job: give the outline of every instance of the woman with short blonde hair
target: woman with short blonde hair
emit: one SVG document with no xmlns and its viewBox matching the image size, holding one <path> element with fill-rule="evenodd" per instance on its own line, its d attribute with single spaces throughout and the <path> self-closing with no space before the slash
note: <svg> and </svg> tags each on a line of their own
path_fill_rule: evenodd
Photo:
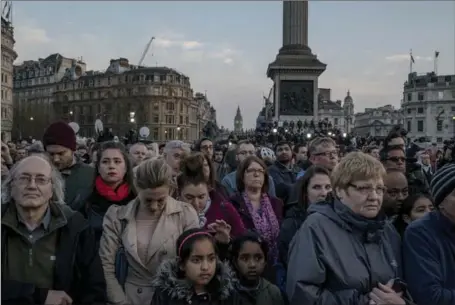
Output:
<svg viewBox="0 0 455 305">
<path fill-rule="evenodd" d="M 170 195 L 175 187 L 173 180 L 173 171 L 163 158 L 144 160 L 136 170 L 135 185 L 139 196 L 125 206 L 111 206 L 104 217 L 103 232 L 100 244 L 100 254 L 103 266 L 106 282 L 108 299 L 110 303 L 136 305 L 148 304 L 152 298 L 153 290 L 151 284 L 157 268 L 162 261 L 176 256 L 175 247 L 178 236 L 186 230 L 199 227 L 199 221 L 197 213 L 191 205 L 173 199 Z M 125 250 L 128 264 L 128 271 L 124 287 L 116 275 L 115 270 L 116 254 L 118 250 L 122 245 Z"/>
<path fill-rule="evenodd" d="M 334 169 L 331 176 L 333 190 L 335 197 L 335 201 L 310 205 L 307 218 L 295 236 L 289 248 L 289 259 L 286 290 L 291 304 L 405 304 L 405 300 L 391 288 L 400 287 L 401 267 L 400 237 L 391 223 L 386 221 L 385 215 L 380 213 L 385 189 L 383 181 L 385 170 L 380 162 L 371 156 L 359 151 L 347 154 Z"/>
</svg>

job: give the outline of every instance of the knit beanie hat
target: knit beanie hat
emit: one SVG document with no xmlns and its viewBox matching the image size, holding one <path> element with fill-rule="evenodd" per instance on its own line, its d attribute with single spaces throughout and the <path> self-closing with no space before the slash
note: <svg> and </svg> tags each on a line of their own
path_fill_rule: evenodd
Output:
<svg viewBox="0 0 455 305">
<path fill-rule="evenodd" d="M 43 143 L 44 147 L 51 145 L 57 145 L 65 147 L 74 151 L 76 150 L 76 135 L 72 127 L 65 122 L 59 121 L 49 125 L 44 134 L 43 139 Z"/>
<path fill-rule="evenodd" d="M 449 164 L 436 171 L 436 172 L 432 178 L 430 187 L 435 206 L 439 206 L 443 201 L 455 188 L 455 164 Z"/>
</svg>

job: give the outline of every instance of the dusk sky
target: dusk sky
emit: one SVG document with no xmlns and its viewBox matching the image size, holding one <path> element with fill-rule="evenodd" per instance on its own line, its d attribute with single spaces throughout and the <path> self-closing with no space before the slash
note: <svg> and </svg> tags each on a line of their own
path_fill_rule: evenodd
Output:
<svg viewBox="0 0 455 305">
<path fill-rule="evenodd" d="M 232 129 L 237 104 L 241 109 L 244 120 L 244 128 L 252 128 L 263 103 L 263 94 L 267 95 L 273 83 L 266 76 L 267 65 L 273 61 L 282 43 L 282 3 L 278 1 L 258 2 L 237 1 L 227 2 L 187 2 L 165 1 L 134 2 L 130 1 L 114 2 L 77 1 L 71 2 L 13 1 L 16 50 L 19 55 L 16 64 L 25 60 L 36 60 L 57 52 L 66 57 L 83 57 L 89 70 L 105 70 L 112 58 L 127 57 L 132 64 L 137 64 L 145 46 L 153 35 L 156 39 L 143 65 L 171 67 L 187 75 L 195 92 L 205 92 L 217 111 L 218 124 Z M 309 46 L 321 61 L 327 64 L 327 69 L 320 78 L 319 88 L 332 88 L 332 99 L 344 99 L 348 88 L 354 100 L 356 112 L 361 112 L 366 107 L 374 107 L 389 104 L 399 107 L 403 84 L 409 72 L 409 52 L 411 48 L 416 62 L 413 69 L 419 73 L 432 72 L 434 51 L 440 51 L 438 69 L 439 74 L 455 74 L 455 1 L 361 1 L 351 2 L 311 1 L 309 5 Z"/>
</svg>

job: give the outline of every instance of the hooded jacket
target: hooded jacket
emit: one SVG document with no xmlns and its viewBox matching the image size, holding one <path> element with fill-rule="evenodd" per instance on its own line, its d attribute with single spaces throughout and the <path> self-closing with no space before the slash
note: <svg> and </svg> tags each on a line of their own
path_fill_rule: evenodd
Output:
<svg viewBox="0 0 455 305">
<path fill-rule="evenodd" d="M 153 280 L 152 285 L 155 290 L 152 300 L 151 305 L 223 305 L 241 305 L 240 298 L 234 287 L 234 279 L 233 274 L 228 265 L 219 261 L 217 262 L 216 273 L 210 284 L 215 289 L 207 294 L 200 295 L 196 295 L 191 284 L 185 279 L 179 278 L 178 273 L 180 271 L 177 259 L 171 259 L 161 263 Z"/>
<path fill-rule="evenodd" d="M 356 214 L 348 207 L 336 199 L 333 203 L 310 205 L 308 211 L 309 215 L 296 234 L 290 245 L 286 290 L 291 305 L 303 304 L 307 305 L 320 304 L 334 305 L 339 304 L 366 305 L 369 301 L 368 293 L 380 283 L 384 284 L 392 279 L 401 277 L 401 264 L 400 237 L 391 223 L 379 216 L 374 219 L 368 219 Z"/>
</svg>

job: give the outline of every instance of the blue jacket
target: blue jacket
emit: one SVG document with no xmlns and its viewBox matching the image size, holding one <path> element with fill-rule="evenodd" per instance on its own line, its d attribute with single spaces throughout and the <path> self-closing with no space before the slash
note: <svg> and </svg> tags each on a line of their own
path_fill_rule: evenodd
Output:
<svg viewBox="0 0 455 305">
<path fill-rule="evenodd" d="M 455 305 L 455 225 L 447 218 L 438 211 L 434 211 L 427 214 L 422 218 L 410 224 L 405 231 L 403 243 L 404 272 L 410 293 L 416 303 L 424 305 L 428 304 L 435 305 Z"/>
</svg>

